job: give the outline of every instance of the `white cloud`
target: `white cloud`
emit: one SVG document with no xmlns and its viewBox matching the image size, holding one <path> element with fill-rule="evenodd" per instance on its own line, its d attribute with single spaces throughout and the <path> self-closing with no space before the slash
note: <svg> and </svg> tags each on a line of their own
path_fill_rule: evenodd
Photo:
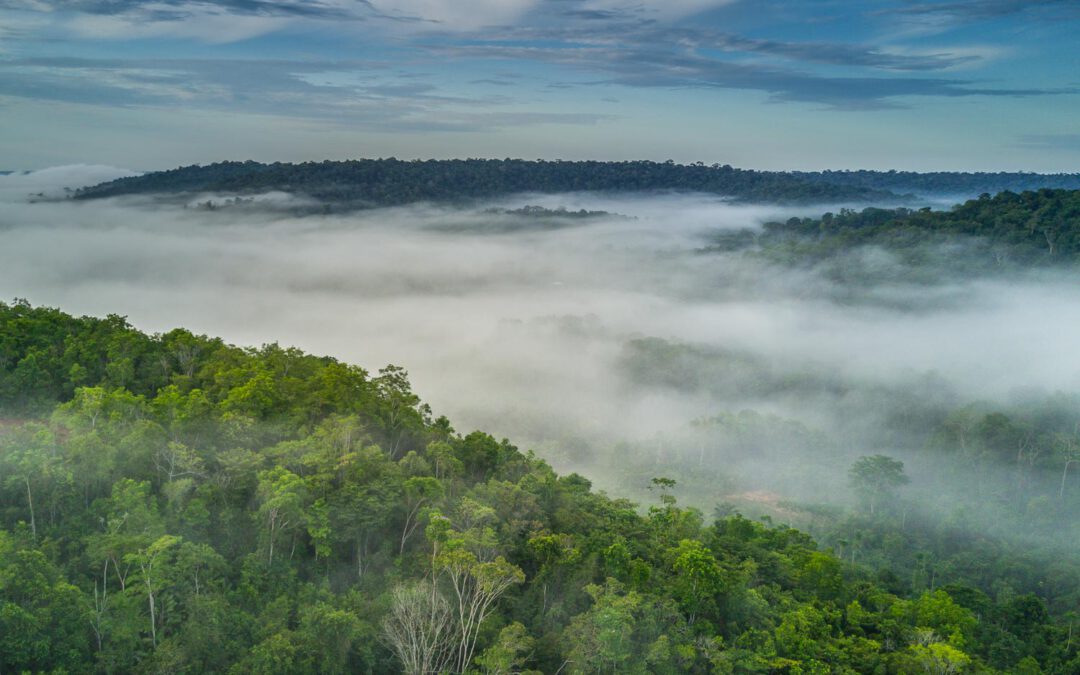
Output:
<svg viewBox="0 0 1080 675">
<path fill-rule="evenodd" d="M 632 9 L 643 11 L 650 15 L 666 19 L 674 19 L 692 15 L 718 7 L 730 4 L 736 0 L 637 0 L 630 2 L 623 0 L 587 0 L 584 7 L 591 10 L 609 10 Z"/>
<path fill-rule="evenodd" d="M 914 47 L 902 45 L 891 45 L 882 49 L 881 53 L 905 57 L 938 57 L 955 60 L 953 65 L 943 66 L 940 70 L 967 70 L 985 67 L 989 62 L 999 60 L 1011 55 L 1015 51 L 1009 47 L 985 45 L 942 45 L 937 47 L 924 44 L 918 47 Z"/>
<path fill-rule="evenodd" d="M 240 15 L 230 13 L 208 6 L 199 5 L 193 7 L 189 15 L 181 19 L 154 20 L 142 14 L 132 13 L 116 15 L 78 15 L 70 19 L 67 24 L 68 28 L 81 37 L 96 39 L 171 38 L 192 39 L 209 43 L 227 43 L 245 40 L 282 29 L 295 20 L 289 17 Z"/>
</svg>

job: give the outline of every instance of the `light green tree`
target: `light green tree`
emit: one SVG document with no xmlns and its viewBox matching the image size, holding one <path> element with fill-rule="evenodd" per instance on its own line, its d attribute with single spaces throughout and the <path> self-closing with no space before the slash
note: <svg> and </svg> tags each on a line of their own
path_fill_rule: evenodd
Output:
<svg viewBox="0 0 1080 675">
<path fill-rule="evenodd" d="M 148 605 L 150 631 L 153 648 L 158 646 L 159 596 L 163 586 L 172 572 L 172 559 L 182 539 L 171 535 L 164 535 L 144 549 L 125 556 L 124 562 L 136 567 L 141 584 L 132 588 L 139 588 L 145 594 Z"/>
<path fill-rule="evenodd" d="M 263 530 L 268 566 L 273 566 L 276 542 L 286 537 L 294 537 L 296 532 L 304 525 L 306 489 L 302 479 L 284 467 L 279 466 L 259 473 L 258 495 L 260 503 L 258 514 L 260 519 L 265 526 Z"/>
</svg>

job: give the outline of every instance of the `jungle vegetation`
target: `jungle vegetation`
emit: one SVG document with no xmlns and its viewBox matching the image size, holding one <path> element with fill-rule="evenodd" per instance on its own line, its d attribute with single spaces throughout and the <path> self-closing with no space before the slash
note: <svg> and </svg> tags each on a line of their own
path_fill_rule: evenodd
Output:
<svg viewBox="0 0 1080 675">
<path fill-rule="evenodd" d="M 851 513 L 825 514 L 833 523 L 858 518 L 861 539 L 823 546 L 793 527 L 747 518 L 723 505 L 711 514 L 680 503 L 678 480 L 658 474 L 643 505 L 595 491 L 580 474 L 557 475 L 543 459 L 480 431 L 461 432 L 418 399 L 403 369 L 390 365 L 376 373 L 274 344 L 248 349 L 179 329 L 149 336 L 118 316 L 80 317 L 18 301 L 0 306 L 0 672 L 435 673 L 1071 673 L 1080 670 L 1074 610 L 1077 599 L 1076 566 L 1049 567 L 1006 551 L 959 563 L 993 548 L 992 541 L 969 547 L 955 539 L 949 573 L 923 553 L 943 531 L 936 524 L 902 517 L 909 478 L 901 461 L 874 453 L 835 470 L 845 473 L 853 495 Z M 945 418 L 932 451 L 976 452 L 987 462 L 1013 458 L 1016 443 L 1035 423 L 972 408 Z M 1064 498 L 1075 491 L 1075 438 L 1061 436 L 1052 467 Z M 863 563 L 894 549 L 905 551 L 896 568 Z M 1006 589 L 987 581 L 1008 576 L 1026 580 Z M 1049 430 L 1057 423 L 1031 415 Z"/>
</svg>

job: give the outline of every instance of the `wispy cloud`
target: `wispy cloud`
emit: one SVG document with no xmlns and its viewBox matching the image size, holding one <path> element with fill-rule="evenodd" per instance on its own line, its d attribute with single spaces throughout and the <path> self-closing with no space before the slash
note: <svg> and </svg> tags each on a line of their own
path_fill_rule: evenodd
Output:
<svg viewBox="0 0 1080 675">
<path fill-rule="evenodd" d="M 179 104 L 194 108 L 218 109 L 310 119 L 352 127 L 392 131 L 479 131 L 499 128 L 547 124 L 593 125 L 613 116 L 579 112 L 546 112 L 516 109 L 516 100 L 505 96 L 473 98 L 443 94 L 435 83 L 400 81 L 382 65 L 362 62 L 218 60 L 145 60 L 137 66 L 123 59 L 36 58 L 0 62 L 0 89 L 6 96 L 116 106 L 173 106 Z"/>
<path fill-rule="evenodd" d="M 872 46 L 814 42 L 788 42 L 750 39 L 735 35 L 706 33 L 700 36 L 698 46 L 722 49 L 726 51 L 764 54 L 802 62 L 903 71 L 922 71 L 941 70 L 978 60 L 978 56 L 970 54 L 957 54 L 946 51 L 924 54 L 910 54 L 891 52 Z M 694 40 L 692 36 L 687 36 L 686 41 Z"/>
<path fill-rule="evenodd" d="M 950 0 L 933 2 L 909 2 L 903 5 L 882 10 L 882 13 L 912 15 L 910 16 L 932 15 L 969 20 L 991 19 L 1019 14 L 1025 14 L 1050 18 L 1080 18 L 1080 8 L 1074 0 Z"/>
<path fill-rule="evenodd" d="M 427 0 L 156 0 L 150 3 L 143 0 L 0 0 L 0 8 L 45 12 L 61 15 L 76 14 L 93 17 L 107 17 L 136 28 L 144 28 L 151 25 L 202 21 L 211 16 L 278 18 L 330 21 L 363 21 L 379 19 L 405 23 L 437 24 L 443 27 L 472 29 L 483 25 L 509 23 L 531 9 L 539 0 L 456 0 L 452 3 Z"/>
<path fill-rule="evenodd" d="M 228 43 L 242 41 L 295 27 L 298 23 L 333 24 L 358 24 L 374 21 L 381 24 L 422 24 L 426 21 L 423 17 L 399 11 L 383 11 L 367 0 L 156 0 L 152 2 L 141 0 L 0 0 L 0 12 L 8 10 L 13 14 L 35 16 L 49 20 L 51 30 L 93 40 L 128 40 L 146 38 L 178 38 L 210 43 Z"/>
<path fill-rule="evenodd" d="M 969 50 L 915 51 L 854 43 L 753 38 L 705 27 L 657 22 L 655 3 L 624 4 L 594 0 L 562 0 L 538 5 L 536 0 L 468 0 L 454 5 L 456 12 L 472 9 L 475 23 L 491 20 L 511 21 L 529 13 L 530 25 L 509 25 L 462 32 L 460 21 L 426 0 L 223 0 L 213 3 L 188 0 L 162 0 L 151 3 L 128 0 L 48 0 L 50 11 L 80 14 L 71 24 L 84 32 L 97 34 L 195 31 L 206 40 L 227 41 L 274 30 L 291 20 L 391 17 L 440 22 L 444 30 L 413 35 L 406 43 L 440 57 L 466 61 L 501 60 L 571 67 L 593 81 L 636 87 L 737 89 L 767 92 L 770 101 L 817 103 L 834 109 L 865 110 L 908 106 L 910 97 L 1049 96 L 1076 92 L 1070 88 L 988 87 L 976 80 L 906 75 L 946 70 L 979 61 L 982 56 Z M 489 97 L 441 97 L 432 84 L 365 80 L 367 64 L 304 61 L 286 62 L 265 59 L 248 61 L 172 61 L 147 64 L 12 61 L 1 67 L 8 95 L 133 105 L 178 100 L 200 105 L 232 105 L 244 110 L 310 117 L 353 117 L 359 124 L 370 118 L 372 102 L 409 108 L 481 103 L 494 106 L 507 102 Z M 1012 0 L 908 3 L 890 11 L 985 15 L 1024 11 L 1027 4 Z M 701 10 L 728 3 L 688 0 L 679 5 L 683 11 Z M 511 85 L 504 77 L 475 77 L 472 85 Z M 1032 4 L 1062 8 L 1065 3 L 1048 0 Z M 325 73 L 349 74 L 353 78 L 323 77 Z"/>
<path fill-rule="evenodd" d="M 137 0 L 0 0 L 0 9 L 9 9 L 52 12 L 73 12 L 101 15 L 127 15 L 153 21 L 182 20 L 200 12 L 213 11 L 233 14 L 271 16 L 293 16 L 339 18 L 362 16 L 374 10 L 368 0 L 157 0 L 150 2 Z"/>
<path fill-rule="evenodd" d="M 510 29 L 492 34 L 473 34 L 468 41 L 443 41 L 429 47 L 442 56 L 547 62 L 597 76 L 593 81 L 637 87 L 738 89 L 768 92 L 772 102 L 815 102 L 835 109 L 860 110 L 905 107 L 907 97 L 946 97 L 987 96 L 1030 97 L 1078 93 L 1076 88 L 1029 88 L 987 87 L 972 79 L 900 76 L 896 73 L 940 70 L 979 59 L 977 55 L 940 53 L 922 54 L 891 53 L 870 47 L 829 43 L 799 43 L 750 39 L 714 31 L 643 26 L 620 32 L 617 22 L 605 29 Z M 823 74 L 806 67 L 815 63 L 852 67 L 854 75 Z M 747 55 L 777 57 L 781 60 L 746 59 Z"/>
</svg>

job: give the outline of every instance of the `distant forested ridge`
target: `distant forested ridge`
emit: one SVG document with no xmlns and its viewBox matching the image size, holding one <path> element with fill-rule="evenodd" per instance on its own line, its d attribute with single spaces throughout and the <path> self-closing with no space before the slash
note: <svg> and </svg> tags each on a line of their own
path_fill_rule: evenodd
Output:
<svg viewBox="0 0 1080 675">
<path fill-rule="evenodd" d="M 78 191 L 76 198 L 83 199 L 147 193 L 254 193 L 276 190 L 305 195 L 332 204 L 343 204 L 357 207 L 399 205 L 422 201 L 449 202 L 493 198 L 522 192 L 557 193 L 579 191 L 679 191 L 712 193 L 752 202 L 811 203 L 846 201 L 894 200 L 896 196 L 889 191 L 808 181 L 789 174 L 738 169 L 729 166 L 642 161 L 625 162 L 492 160 L 483 159 L 404 161 L 391 158 L 314 162 L 297 164 L 244 162 L 225 162 L 203 166 L 190 166 L 115 180 Z"/>
<path fill-rule="evenodd" d="M 984 193 L 994 194 L 1005 191 L 1019 192 L 1043 189 L 1080 189 L 1080 173 L 1043 174 L 1024 172 L 958 172 L 942 171 L 934 172 L 842 170 L 838 171 L 790 172 L 793 176 L 805 180 L 839 186 L 857 187 L 906 193 L 911 192 L 921 195 L 978 195 Z"/>
<path fill-rule="evenodd" d="M 418 399 L 401 369 L 390 366 L 376 373 L 273 344 L 247 350 L 180 329 L 147 336 L 118 316 L 81 318 L 19 301 L 0 305 L 0 672 L 131 673 L 723 673 L 1080 673 L 1074 614 L 1051 615 L 1040 595 L 967 586 L 954 572 L 947 586 L 934 586 L 935 576 L 877 577 L 856 564 L 854 544 L 841 560 L 798 531 L 728 514 L 708 523 L 700 511 L 679 505 L 675 480 L 653 478 L 653 505 L 647 509 L 598 493 L 579 475 L 558 476 L 545 462 L 483 432 L 459 433 Z M 851 466 L 851 483 L 880 527 L 896 532 L 896 492 L 906 481 L 901 462 L 871 455 Z M 1070 567 L 1057 576 L 1026 569 L 1043 594 L 1075 607 Z M 1017 561 L 981 559 L 1004 570 Z"/>
<path fill-rule="evenodd" d="M 903 196 L 964 195 L 1045 189 L 1080 189 L 1080 173 L 1069 174 L 878 171 L 861 170 L 847 171 L 787 172 L 738 169 L 727 165 L 677 164 L 672 162 L 628 161 L 623 162 L 502 159 L 426 160 L 405 161 L 391 158 L 290 164 L 229 161 L 202 166 L 195 165 L 123 178 L 78 190 L 75 198 L 86 199 L 150 193 L 251 193 L 279 191 L 301 194 L 330 204 L 356 208 L 399 205 L 422 201 L 451 202 L 492 198 L 523 192 L 554 193 L 580 191 L 680 191 L 712 193 L 748 202 L 801 204 L 850 201 L 894 202 Z"/>
<path fill-rule="evenodd" d="M 1019 265 L 1072 265 L 1080 262 L 1080 190 L 1043 190 L 1020 193 L 1004 192 L 994 196 L 984 195 L 944 211 L 905 208 L 887 209 L 870 207 L 859 211 L 846 209 L 837 214 L 827 213 L 819 218 L 792 218 L 787 221 L 766 223 L 762 230 L 743 230 L 718 234 L 711 250 L 756 250 L 786 263 L 814 262 L 847 254 L 861 247 L 877 246 L 898 254 L 904 262 L 923 263 L 934 246 L 953 246 L 948 252 L 958 263 L 961 259 L 983 266 L 1004 267 Z"/>
</svg>

